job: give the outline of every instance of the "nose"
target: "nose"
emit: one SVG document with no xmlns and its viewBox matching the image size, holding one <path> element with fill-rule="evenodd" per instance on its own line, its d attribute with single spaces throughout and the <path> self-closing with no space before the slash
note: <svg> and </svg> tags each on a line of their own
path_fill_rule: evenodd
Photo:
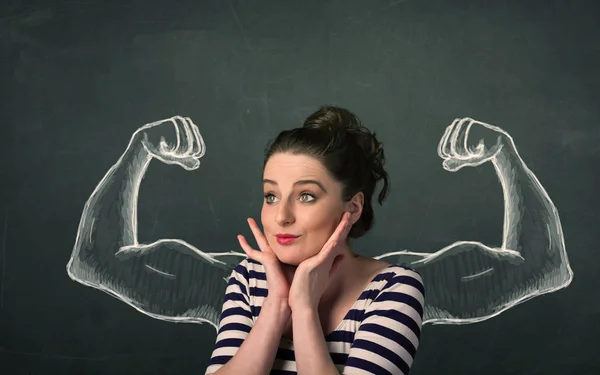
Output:
<svg viewBox="0 0 600 375">
<path fill-rule="evenodd" d="M 281 202 L 279 205 L 276 215 L 275 219 L 278 225 L 282 226 L 286 226 L 292 224 L 294 221 L 294 217 L 293 213 L 288 204 Z"/>
</svg>

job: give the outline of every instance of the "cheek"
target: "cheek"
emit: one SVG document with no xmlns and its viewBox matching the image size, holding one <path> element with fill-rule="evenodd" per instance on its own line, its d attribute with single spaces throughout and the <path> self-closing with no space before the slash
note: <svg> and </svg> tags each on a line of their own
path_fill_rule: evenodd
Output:
<svg viewBox="0 0 600 375">
<path fill-rule="evenodd" d="M 338 215 L 338 210 L 328 210 L 319 215 L 320 227 L 324 229 L 329 230 L 333 232 L 339 223 L 342 215 L 341 211 Z"/>
<path fill-rule="evenodd" d="M 324 244 L 326 242 L 336 229 L 339 222 L 336 216 L 330 215 L 326 215 L 318 217 L 313 217 L 311 221 L 312 222 L 311 227 L 312 232 L 316 235 L 314 239 Z"/>
<path fill-rule="evenodd" d="M 276 214 L 273 209 L 264 204 L 263 205 L 260 214 L 260 218 L 262 226 L 262 233 L 272 250 L 278 255 L 278 248 L 279 244 L 274 236 L 277 233 L 281 231 L 276 222 Z"/>
<path fill-rule="evenodd" d="M 265 209 L 264 206 L 263 207 L 261 210 L 261 214 L 260 218 L 263 228 L 264 231 L 268 231 L 269 229 L 269 215 L 268 210 Z"/>
<path fill-rule="evenodd" d="M 262 226 L 263 234 L 269 243 L 270 246 L 273 247 L 273 243 L 271 243 L 272 240 L 271 235 L 273 232 L 273 228 L 271 227 L 273 224 L 273 216 L 268 207 L 265 207 L 263 204 L 263 208 L 261 210 L 261 216 L 260 218 Z"/>
</svg>

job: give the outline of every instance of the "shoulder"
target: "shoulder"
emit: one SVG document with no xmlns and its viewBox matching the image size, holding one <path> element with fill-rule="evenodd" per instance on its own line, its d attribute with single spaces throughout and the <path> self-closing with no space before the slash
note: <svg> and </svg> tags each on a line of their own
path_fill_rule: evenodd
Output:
<svg viewBox="0 0 600 375">
<path fill-rule="evenodd" d="M 233 269 L 232 273 L 244 279 L 248 282 L 252 279 L 258 278 L 262 278 L 261 276 L 265 274 L 265 270 L 262 264 L 253 260 L 249 258 L 245 258 L 237 264 Z"/>
<path fill-rule="evenodd" d="M 390 264 L 378 274 L 375 280 L 377 281 L 377 294 L 374 298 L 374 302 L 380 302 L 380 304 L 396 304 L 401 303 L 410 305 L 422 314 L 424 304 L 425 294 L 425 287 L 422 277 L 419 272 L 407 266 L 396 264 Z"/>
<path fill-rule="evenodd" d="M 263 265 L 249 258 L 245 258 L 237 264 L 232 271 L 228 281 L 229 284 L 238 284 L 249 296 L 258 287 L 262 287 L 266 280 L 266 273 Z"/>
<path fill-rule="evenodd" d="M 408 285 L 412 286 L 417 289 L 423 294 L 425 293 L 425 289 L 423 279 L 419 272 L 411 268 L 404 265 L 394 264 L 390 264 L 383 273 L 385 274 L 384 278 L 386 281 L 384 288 L 392 288 L 397 287 L 403 285 Z"/>
</svg>

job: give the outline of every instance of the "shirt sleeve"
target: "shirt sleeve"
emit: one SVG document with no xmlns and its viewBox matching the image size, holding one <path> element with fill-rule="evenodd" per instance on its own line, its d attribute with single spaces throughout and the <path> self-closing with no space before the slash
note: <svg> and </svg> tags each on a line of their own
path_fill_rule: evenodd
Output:
<svg viewBox="0 0 600 375">
<path fill-rule="evenodd" d="M 422 278 L 416 271 L 401 267 L 389 280 L 365 311 L 365 315 L 356 333 L 343 371 L 345 375 L 365 374 L 378 375 L 389 374 L 393 375 L 408 374 L 414 360 L 419 343 L 422 323 L 425 291 Z"/>
<path fill-rule="evenodd" d="M 253 322 L 250 305 L 249 288 L 249 277 L 247 258 L 235 267 L 230 276 L 226 290 L 216 338 L 216 343 L 207 368 L 204 374 L 211 374 L 215 372 L 224 365 L 235 355 L 252 328 Z"/>
</svg>

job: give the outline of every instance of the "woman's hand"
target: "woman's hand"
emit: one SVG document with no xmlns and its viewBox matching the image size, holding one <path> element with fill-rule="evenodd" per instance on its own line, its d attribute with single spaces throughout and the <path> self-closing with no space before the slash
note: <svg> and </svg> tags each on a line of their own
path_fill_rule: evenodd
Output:
<svg viewBox="0 0 600 375">
<path fill-rule="evenodd" d="M 262 251 L 255 250 L 249 245 L 243 235 L 238 235 L 237 238 L 242 248 L 249 258 L 261 263 L 265 268 L 268 287 L 268 299 L 283 300 L 287 303 L 289 294 L 291 280 L 293 276 L 293 272 L 282 264 L 276 256 L 256 223 L 252 218 L 246 219 L 261 250 Z"/>
<path fill-rule="evenodd" d="M 350 213 L 345 212 L 337 228 L 322 248 L 316 255 L 301 262 L 297 268 L 289 292 L 289 304 L 292 311 L 304 309 L 310 309 L 317 310 L 321 298 L 328 285 L 333 274 L 338 267 L 343 258 L 342 250 L 342 246 L 337 246 L 345 240 L 352 226 L 349 221 Z"/>
</svg>

